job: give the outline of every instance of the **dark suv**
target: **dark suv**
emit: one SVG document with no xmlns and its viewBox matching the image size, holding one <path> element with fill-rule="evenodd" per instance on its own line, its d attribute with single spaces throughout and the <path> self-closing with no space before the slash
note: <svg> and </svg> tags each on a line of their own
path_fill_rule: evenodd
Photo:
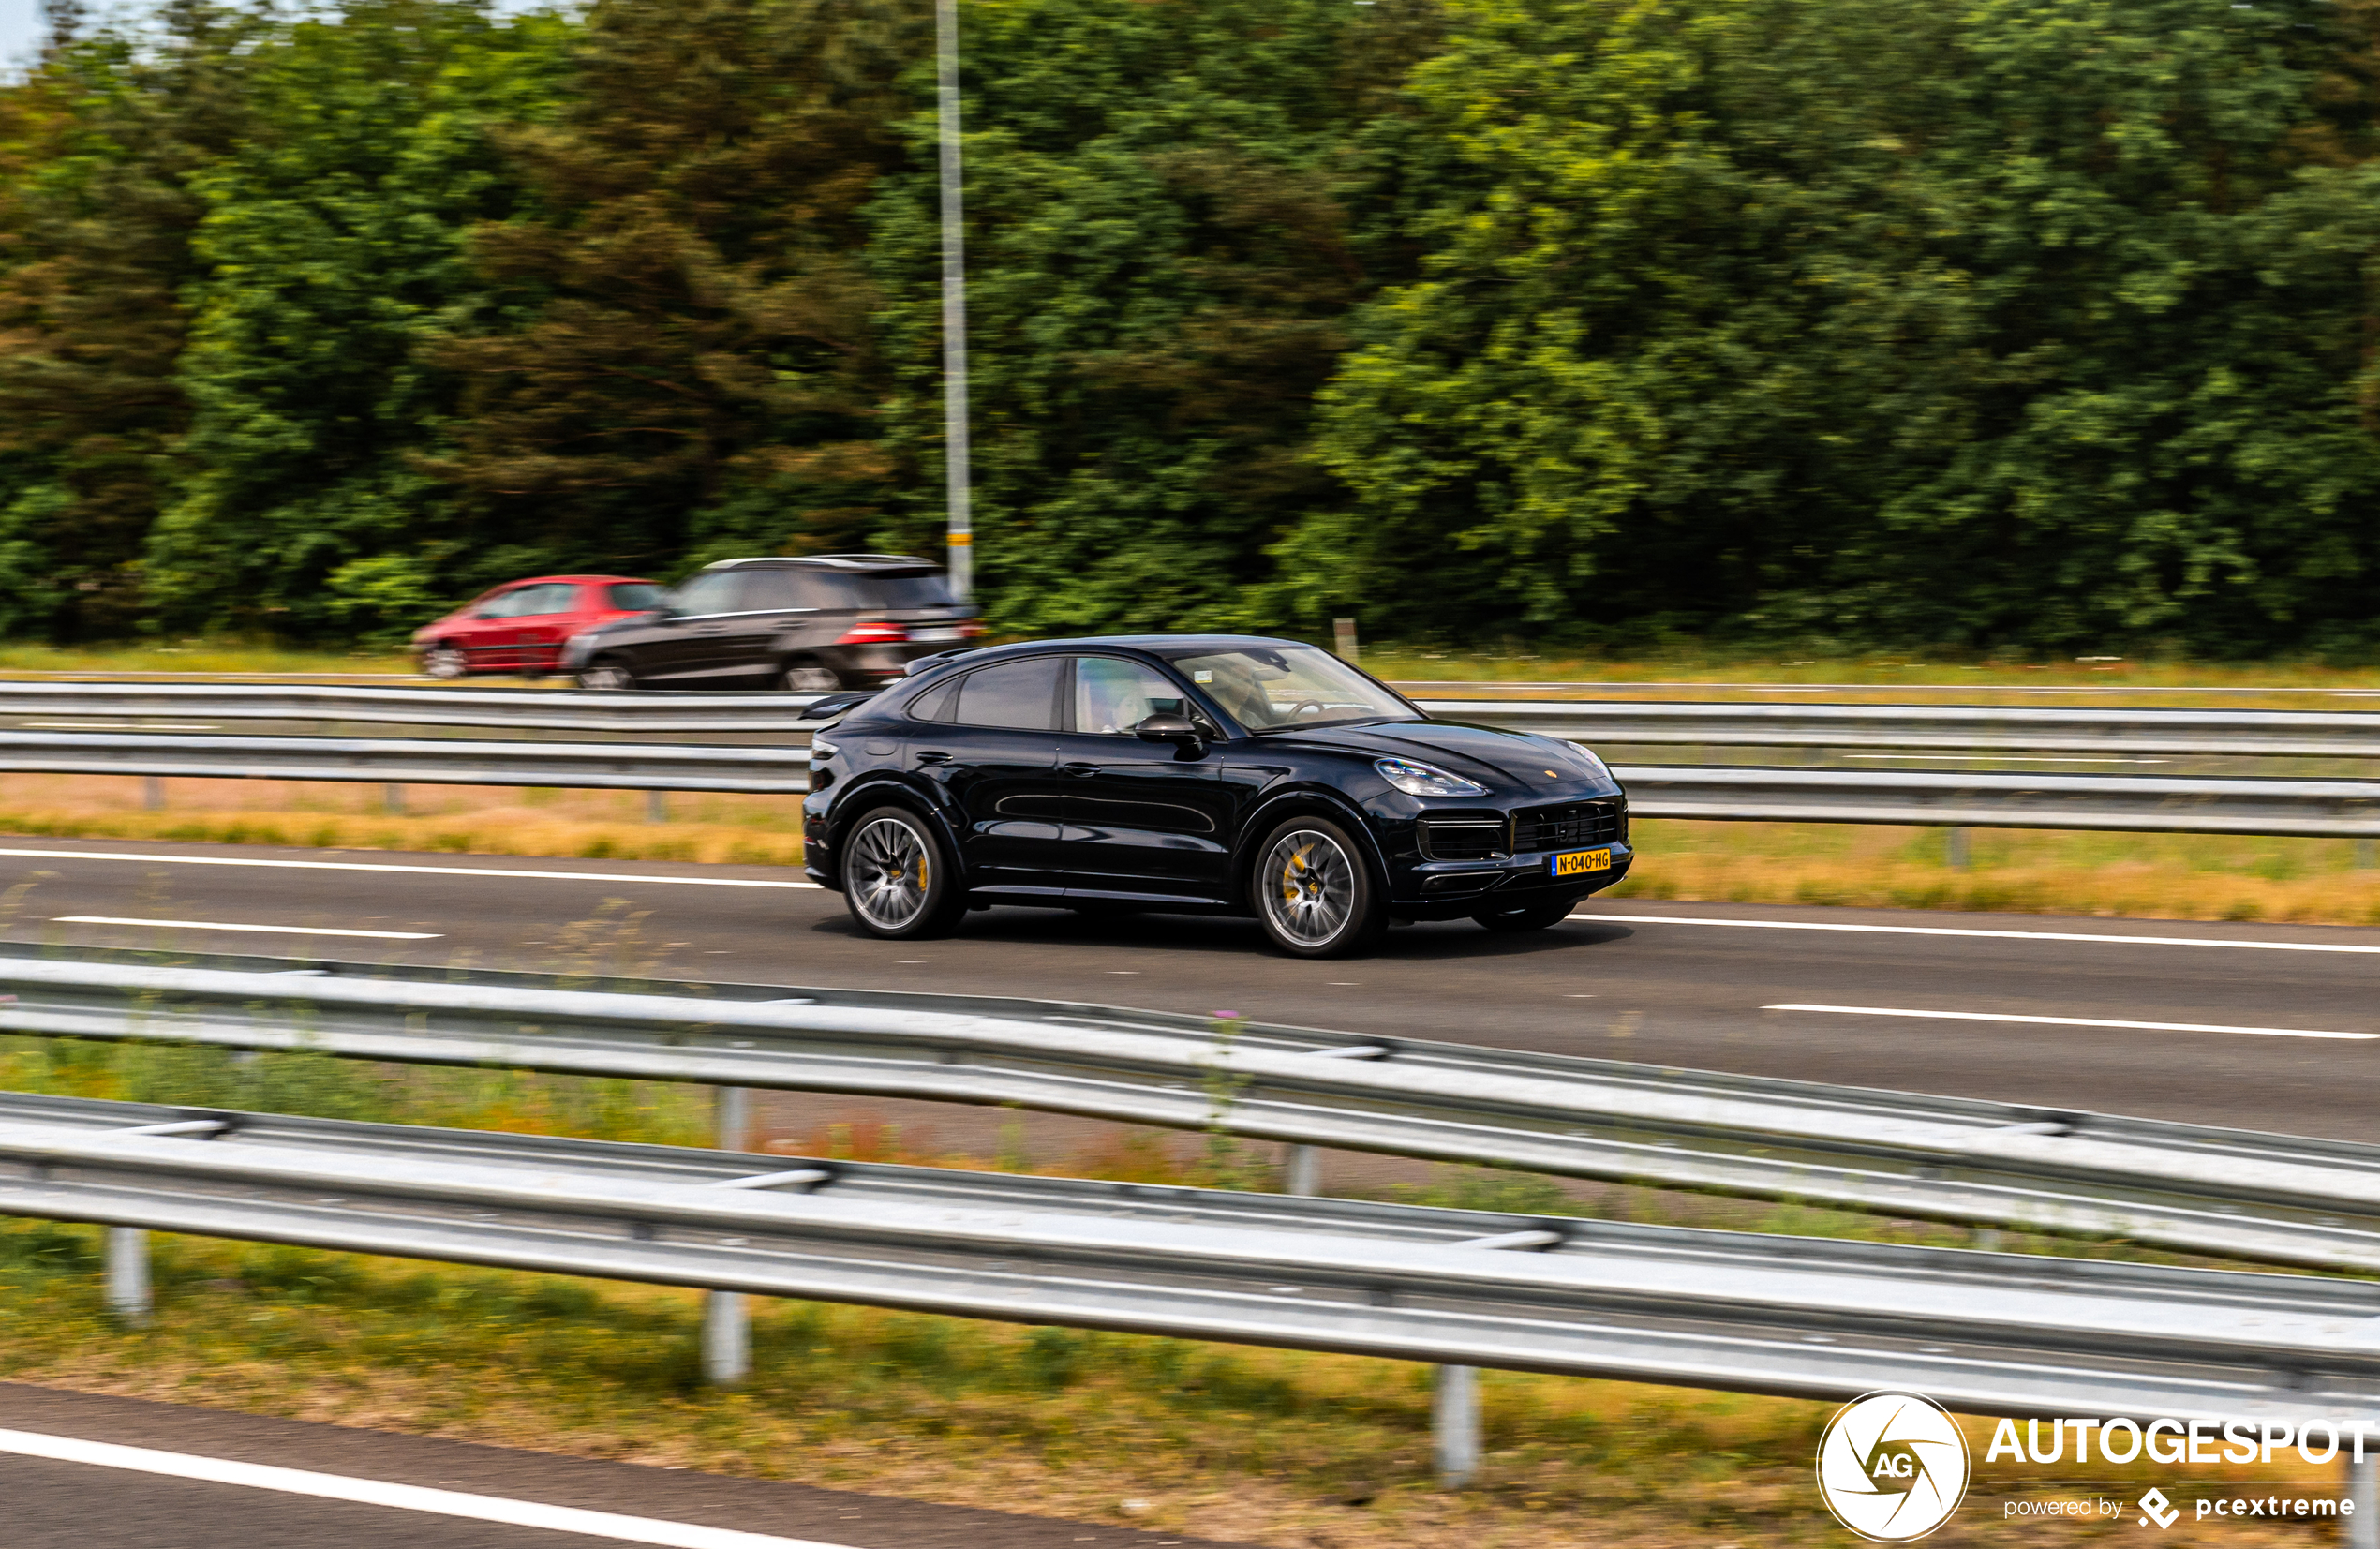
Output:
<svg viewBox="0 0 2380 1549">
<path fill-rule="evenodd" d="M 568 641 L 560 665 L 584 687 L 596 690 L 774 688 L 806 693 L 870 686 L 900 677 L 908 661 L 945 650 L 981 633 L 970 608 L 951 599 L 941 566 L 915 557 L 862 554 L 734 559 L 712 564 L 678 587 L 662 609 L 585 631 Z"/>
</svg>

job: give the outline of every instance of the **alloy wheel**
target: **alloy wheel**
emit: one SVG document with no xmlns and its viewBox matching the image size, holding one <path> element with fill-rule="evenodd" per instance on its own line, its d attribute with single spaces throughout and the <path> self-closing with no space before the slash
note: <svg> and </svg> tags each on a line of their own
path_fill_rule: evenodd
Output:
<svg viewBox="0 0 2380 1549">
<path fill-rule="evenodd" d="M 581 687 L 588 690 L 605 692 L 626 691 L 633 686 L 632 677 L 627 670 L 615 663 L 602 662 L 589 666 L 577 675 L 577 681 Z"/>
<path fill-rule="evenodd" d="M 869 923 L 885 931 L 899 931 L 914 923 L 926 909 L 930 883 L 931 849 L 925 836 L 899 818 L 884 817 L 867 823 L 851 840 L 847 891 L 853 906 Z"/>
<path fill-rule="evenodd" d="M 454 679 L 466 675 L 468 667 L 466 657 L 460 649 L 449 645 L 432 647 L 424 655 L 422 667 L 424 675 L 435 679 Z"/>
<path fill-rule="evenodd" d="M 1355 908 L 1357 879 L 1354 860 L 1331 835 L 1302 827 L 1281 836 L 1270 849 L 1260 870 L 1262 904 L 1270 922 L 1283 937 L 1303 947 L 1326 946 L 1345 931 Z"/>
</svg>

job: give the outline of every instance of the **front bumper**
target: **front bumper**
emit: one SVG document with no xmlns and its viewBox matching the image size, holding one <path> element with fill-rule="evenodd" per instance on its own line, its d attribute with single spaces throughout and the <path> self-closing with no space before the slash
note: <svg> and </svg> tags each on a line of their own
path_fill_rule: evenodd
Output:
<svg viewBox="0 0 2380 1549">
<path fill-rule="evenodd" d="M 1425 861 L 1403 869 L 1392 884 L 1390 909 L 1392 915 L 1410 919 L 1446 919 L 1465 917 L 1488 910 L 1519 909 L 1585 898 L 1617 884 L 1628 874 L 1634 858 L 1633 848 L 1624 842 L 1603 846 L 1612 849 L 1612 864 L 1608 870 L 1562 877 L 1551 874 L 1552 852 L 1480 860 Z"/>
</svg>

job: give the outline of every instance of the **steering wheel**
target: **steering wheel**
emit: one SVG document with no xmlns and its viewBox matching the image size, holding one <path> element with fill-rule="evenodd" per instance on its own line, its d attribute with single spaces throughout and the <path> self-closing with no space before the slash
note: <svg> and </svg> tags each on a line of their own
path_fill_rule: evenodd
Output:
<svg viewBox="0 0 2380 1549">
<path fill-rule="evenodd" d="M 1289 712 L 1293 718 L 1304 716 L 1310 713 L 1315 714 L 1324 713 L 1327 707 L 1320 702 L 1308 700 L 1299 703 Z"/>
</svg>

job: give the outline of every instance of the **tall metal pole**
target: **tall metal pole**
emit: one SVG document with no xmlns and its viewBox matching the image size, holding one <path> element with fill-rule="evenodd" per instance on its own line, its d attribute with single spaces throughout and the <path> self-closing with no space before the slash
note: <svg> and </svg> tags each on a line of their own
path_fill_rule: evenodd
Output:
<svg viewBox="0 0 2380 1549">
<path fill-rule="evenodd" d="M 962 181 L 957 0 L 936 0 L 938 60 L 939 172 L 943 257 L 942 278 L 947 494 L 947 568 L 951 592 L 963 603 L 973 595 L 971 487 L 962 205 Z"/>
</svg>

